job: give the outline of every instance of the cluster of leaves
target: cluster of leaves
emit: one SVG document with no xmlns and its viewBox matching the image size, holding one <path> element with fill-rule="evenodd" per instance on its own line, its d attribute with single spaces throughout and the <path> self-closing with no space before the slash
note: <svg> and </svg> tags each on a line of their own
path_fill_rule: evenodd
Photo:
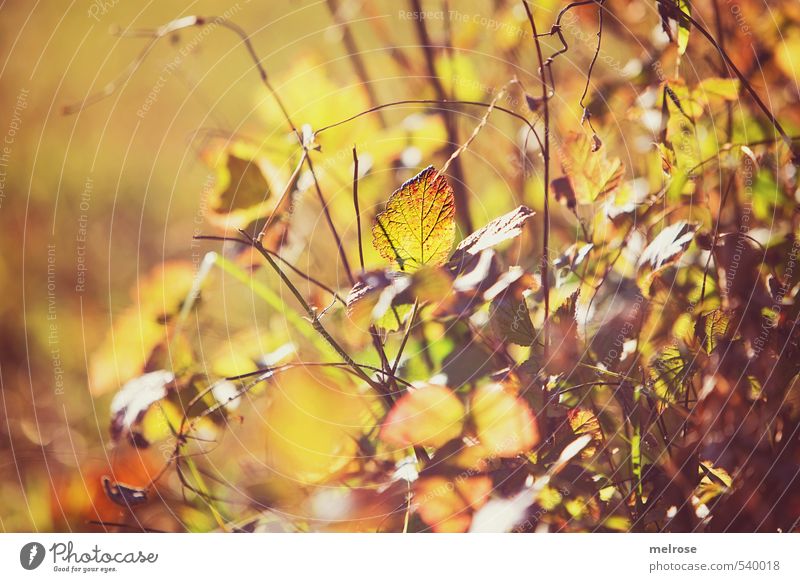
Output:
<svg viewBox="0 0 800 582">
<path fill-rule="evenodd" d="M 227 349 L 201 359 L 185 321 L 217 295 L 224 280 L 194 269 L 171 282 L 167 271 L 152 280 L 164 302 L 130 316 L 145 330 L 133 348 L 144 350 L 146 362 L 112 348 L 95 359 L 93 378 L 98 394 L 112 387 L 114 376 L 125 383 L 112 402 L 112 434 L 121 446 L 143 450 L 167 441 L 164 473 L 177 476 L 189 514 L 201 508 L 215 519 L 197 526 L 247 530 L 276 528 L 418 531 L 747 531 L 796 529 L 800 494 L 795 481 L 800 463 L 800 351 L 796 321 L 800 315 L 797 222 L 793 213 L 797 179 L 790 146 L 772 140 L 740 139 L 737 132 L 761 134 L 768 131 L 748 108 L 743 130 L 731 125 L 725 140 L 714 133 L 744 90 L 740 77 L 709 77 L 697 83 L 665 77 L 646 87 L 635 103 L 643 120 L 661 115 L 657 147 L 625 164 L 597 134 L 603 115 L 590 128 L 546 127 L 561 172 L 536 195 L 522 186 L 522 204 L 457 242 L 462 209 L 445 169 L 464 152 L 431 145 L 445 142 L 446 121 L 434 114 L 417 117 L 399 133 L 367 116 L 356 120 L 350 142 L 364 135 L 372 167 L 393 166 L 407 175 L 409 150 L 423 160 L 450 153 L 440 171 L 429 165 L 381 201 L 371 229 L 372 249 L 362 243 L 358 180 L 383 193 L 392 179 L 342 162 L 313 167 L 310 157 L 344 149 L 341 135 L 303 129 L 287 156 L 285 140 L 256 147 L 228 139 L 206 157 L 218 176 L 208 216 L 224 243 L 222 255 L 208 255 L 219 273 L 242 282 L 276 314 L 267 335 L 246 317 Z M 286 258 L 311 240 L 307 226 L 312 210 L 325 218 L 333 238 L 311 276 Z M 656 2 L 677 63 L 687 51 L 692 19 L 688 2 Z M 151 501 L 159 476 L 138 483 L 106 481 L 105 492 L 119 507 L 134 513 Z M 349 241 L 358 241 L 361 271 L 353 272 L 346 257 L 353 252 L 337 228 L 353 222 L 353 209 L 329 205 L 322 193 L 349 183 L 352 169 L 356 220 Z M 226 429 L 243 436 L 223 454 L 240 460 L 234 474 L 213 475 L 206 465 Z M 549 247 L 536 245 L 552 219 L 559 233 Z M 347 274 L 344 293 L 318 275 Z M 249 433 L 240 421 L 249 413 L 264 421 Z M 541 99 L 526 95 L 533 117 L 541 116 Z M 283 173 L 280 156 L 293 157 L 298 171 Z M 549 163 L 547 158 L 524 151 L 525 164 Z M 280 326 L 292 329 L 292 344 L 278 341 Z M 539 201 L 551 195 L 562 205 L 551 211 Z M 359 91 L 356 106 L 369 111 L 369 96 Z M 556 249 L 543 268 L 537 254 Z"/>
</svg>

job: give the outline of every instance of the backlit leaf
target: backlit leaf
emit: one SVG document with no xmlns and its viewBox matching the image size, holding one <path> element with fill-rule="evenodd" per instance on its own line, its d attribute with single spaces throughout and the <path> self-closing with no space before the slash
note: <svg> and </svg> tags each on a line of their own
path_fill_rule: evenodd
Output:
<svg viewBox="0 0 800 582">
<path fill-rule="evenodd" d="M 624 174 L 624 166 L 619 158 L 607 159 L 604 149 L 593 151 L 593 140 L 584 134 L 570 133 L 558 149 L 562 170 L 570 185 L 575 198 L 578 204 L 588 204 L 602 199 L 617 190 L 622 182 Z"/>
<path fill-rule="evenodd" d="M 385 443 L 399 447 L 418 446 L 439 447 L 461 434 L 464 416 L 464 406 L 452 390 L 446 387 L 437 385 L 426 385 L 409 391 L 396 402 L 386 418 L 381 428 L 380 437 Z"/>
<path fill-rule="evenodd" d="M 697 320 L 695 328 L 695 334 L 701 342 L 703 348 L 708 355 L 715 349 L 720 339 L 726 335 L 730 321 L 730 316 L 720 309 L 716 309 L 708 313 L 704 314 Z"/>
<path fill-rule="evenodd" d="M 164 370 L 146 373 L 140 377 L 126 383 L 114 397 L 111 404 L 111 433 L 114 440 L 119 440 L 123 435 L 127 435 L 136 444 L 149 444 L 137 426 L 152 405 L 167 396 L 170 386 L 175 378 L 171 372 Z"/>
<path fill-rule="evenodd" d="M 461 533 L 468 531 L 472 518 L 473 512 L 481 508 L 487 501 L 492 489 L 492 479 L 487 476 L 478 476 L 452 480 L 439 476 L 418 479 L 414 486 L 414 502 L 417 507 L 417 511 L 422 520 L 436 533 Z"/>
<path fill-rule="evenodd" d="M 536 419 L 527 402 L 508 391 L 500 383 L 492 383 L 475 389 L 471 401 L 471 415 L 479 440 L 492 456 L 501 457 L 512 457 L 530 450 L 539 442 L 539 434 Z"/>
<path fill-rule="evenodd" d="M 690 33 L 690 24 L 687 18 L 684 16 L 677 19 L 678 27 L 678 37 L 677 41 L 679 54 L 684 54 L 688 46 L 688 42 Z M 680 11 L 683 15 L 691 16 L 691 7 L 688 0 L 677 0 L 677 4 Z"/>
<path fill-rule="evenodd" d="M 714 77 L 702 80 L 694 92 L 700 96 L 712 95 L 723 99 L 727 101 L 736 101 L 738 98 L 740 82 L 736 78 L 720 78 Z"/>
<path fill-rule="evenodd" d="M 650 376 L 653 383 L 654 390 L 657 395 L 669 402 L 675 402 L 684 391 L 690 374 L 690 361 L 677 346 L 669 346 L 650 361 Z"/>
<path fill-rule="evenodd" d="M 206 152 L 204 156 L 207 164 L 216 172 L 213 190 L 209 193 L 207 218 L 214 224 L 224 229 L 244 228 L 256 220 L 287 209 L 291 201 L 287 197 L 284 201 L 279 200 L 283 187 L 282 178 L 278 169 L 251 144 L 242 141 L 229 143 L 214 151 Z M 280 201 L 280 208 L 276 207 Z"/>
<path fill-rule="evenodd" d="M 405 183 L 391 195 L 385 210 L 376 216 L 376 223 L 372 230 L 374 246 L 384 258 L 397 264 L 401 270 L 412 271 L 426 265 L 441 265 L 447 261 L 454 241 L 455 233 L 455 205 L 453 191 L 445 177 L 430 166 Z"/>
<path fill-rule="evenodd" d="M 602 433 L 599 421 L 596 415 L 590 410 L 586 408 L 578 407 L 570 410 L 567 415 L 568 420 L 573 432 L 576 436 L 587 435 L 591 436 L 592 440 L 592 446 L 587 446 L 581 453 L 584 458 L 592 457 L 595 454 L 597 445 L 602 443 Z"/>
</svg>

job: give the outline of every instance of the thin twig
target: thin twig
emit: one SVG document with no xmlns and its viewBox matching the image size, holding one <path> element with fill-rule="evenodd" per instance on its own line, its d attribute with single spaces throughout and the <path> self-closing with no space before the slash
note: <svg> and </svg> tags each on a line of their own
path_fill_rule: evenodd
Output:
<svg viewBox="0 0 800 582">
<path fill-rule="evenodd" d="M 549 64 L 545 65 L 541 45 L 537 31 L 535 20 L 527 1 L 523 0 L 523 4 L 531 27 L 538 61 L 541 81 L 544 125 L 544 141 L 542 150 L 544 166 L 543 187 L 544 187 L 543 228 L 542 281 L 542 287 L 544 299 L 544 312 L 543 331 L 544 357 L 547 357 L 549 342 L 548 323 L 550 310 L 549 293 L 549 242 L 550 220 L 549 202 L 550 142 L 550 123 L 548 89 L 546 75 Z M 552 91 L 555 93 L 555 86 Z"/>
<path fill-rule="evenodd" d="M 425 62 L 430 80 L 438 99 L 444 102 L 448 97 L 436 70 L 435 62 L 434 47 L 428 33 L 424 18 L 416 18 L 415 25 L 417 35 L 425 58 Z M 453 160 L 453 187 L 456 204 L 456 211 L 460 222 L 467 232 L 473 231 L 463 167 L 459 159 L 456 156 Z M 442 114 L 448 136 L 448 148 L 450 156 L 455 152 L 459 142 L 457 121 L 450 111 L 443 111 Z M 420 0 L 409 0 L 413 11 L 420 15 L 424 13 Z"/>
<path fill-rule="evenodd" d="M 360 211 L 359 206 L 358 189 L 359 163 L 356 146 L 354 145 L 352 150 L 354 167 L 353 178 L 353 199 L 357 225 L 357 235 L 361 272 L 365 271 L 361 225 Z"/>
<path fill-rule="evenodd" d="M 605 9 L 604 4 L 605 0 L 598 0 L 598 23 L 597 42 L 596 49 L 591 60 L 587 74 L 586 81 L 579 103 L 582 109 L 582 120 L 587 122 L 595 137 L 597 136 L 596 131 L 591 120 L 591 114 L 584 102 L 589 90 L 594 67 L 598 59 L 602 44 L 603 22 Z"/>
<path fill-rule="evenodd" d="M 458 100 L 418 99 L 409 99 L 407 100 L 400 100 L 373 107 L 336 122 L 323 127 L 315 131 L 315 135 L 319 135 L 327 131 L 348 123 L 361 117 L 387 108 L 404 105 L 415 104 L 423 105 L 427 104 L 444 106 L 447 105 L 465 105 L 483 107 L 488 107 L 492 104 L 480 101 Z M 543 146 L 542 142 L 534 126 L 527 118 L 520 114 L 511 110 L 495 104 L 494 109 L 502 112 L 524 123 L 535 137 L 541 149 Z"/>
<path fill-rule="evenodd" d="M 378 100 L 376 96 L 359 49 L 349 24 L 341 15 L 337 0 L 327 0 L 327 5 L 330 13 L 334 21 L 342 30 L 342 39 L 343 43 L 361 85 L 364 89 L 371 106 L 378 105 Z M 382 115 L 379 115 L 379 122 L 382 128 L 387 128 L 386 121 Z"/>
<path fill-rule="evenodd" d="M 296 274 L 305 280 L 315 285 L 333 296 L 335 300 L 346 306 L 346 300 L 333 289 L 320 281 L 304 272 L 285 259 L 275 252 L 265 248 L 264 250 Z M 230 242 L 248 246 L 252 246 L 248 240 L 231 237 L 211 235 L 195 235 L 192 240 L 206 240 L 213 241 Z"/>
<path fill-rule="evenodd" d="M 256 240 L 243 230 L 239 230 L 240 234 L 247 238 L 255 249 L 265 258 L 300 304 L 308 316 L 313 327 L 331 346 L 343 360 L 347 363 L 355 370 L 359 377 L 381 394 L 384 394 L 379 385 L 372 380 L 329 333 L 322 324 L 315 311 L 308 303 L 296 287 L 259 241 Z"/>
<path fill-rule="evenodd" d="M 739 80 L 761 110 L 771 123 L 775 129 L 780 135 L 785 143 L 791 147 L 792 143 L 792 139 L 786 132 L 780 123 L 769 108 L 763 101 L 744 75 L 736 66 L 724 48 L 705 27 L 690 15 L 681 11 L 676 17 L 687 21 L 699 31 L 714 47 Z M 675 6 L 667 3 L 663 0 L 657 0 L 658 3 L 668 10 L 671 15 L 675 12 Z"/>
</svg>

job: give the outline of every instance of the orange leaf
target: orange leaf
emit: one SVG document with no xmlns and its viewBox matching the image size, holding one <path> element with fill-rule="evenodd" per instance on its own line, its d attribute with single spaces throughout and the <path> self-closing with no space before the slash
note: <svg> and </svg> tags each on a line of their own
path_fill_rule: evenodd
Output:
<svg viewBox="0 0 800 582">
<path fill-rule="evenodd" d="M 477 388 L 472 397 L 472 417 L 480 443 L 495 457 L 511 457 L 530 450 L 540 441 L 536 419 L 527 402 L 506 390 L 501 384 L 494 383 Z"/>
<path fill-rule="evenodd" d="M 439 476 L 418 479 L 414 487 L 414 499 L 417 506 L 417 512 L 423 521 L 431 527 L 434 532 L 441 533 L 462 533 L 467 531 L 471 522 L 473 512 L 483 506 L 487 501 L 492 489 L 492 480 L 487 476 L 479 476 L 452 480 Z"/>
<path fill-rule="evenodd" d="M 463 423 L 464 407 L 456 395 L 447 387 L 435 385 L 428 385 L 410 391 L 397 401 L 387 416 L 381 429 L 381 437 L 386 443 L 400 447 L 406 447 L 416 445 L 438 447 L 460 435 Z"/>
</svg>

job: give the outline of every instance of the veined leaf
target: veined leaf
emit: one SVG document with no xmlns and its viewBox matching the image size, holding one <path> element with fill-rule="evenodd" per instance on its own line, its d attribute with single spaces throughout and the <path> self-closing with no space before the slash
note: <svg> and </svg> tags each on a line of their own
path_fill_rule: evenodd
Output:
<svg viewBox="0 0 800 582">
<path fill-rule="evenodd" d="M 673 345 L 667 347 L 658 355 L 650 361 L 650 376 L 652 380 L 655 393 L 661 398 L 668 402 L 675 402 L 683 392 L 691 372 L 689 358 L 680 352 L 679 347 Z"/>
<path fill-rule="evenodd" d="M 385 210 L 376 217 L 376 223 L 372 230 L 374 246 L 384 258 L 398 264 L 400 270 L 412 271 L 426 265 L 442 265 L 448 258 L 455 238 L 455 206 L 453 190 L 443 175 L 439 174 L 432 165 L 405 183 L 391 195 Z"/>
<path fill-rule="evenodd" d="M 574 196 L 575 201 L 567 200 L 568 205 L 575 203 L 582 204 L 589 204 L 604 198 L 618 189 L 624 175 L 624 166 L 619 158 L 607 159 L 605 150 L 593 151 L 593 142 L 587 135 L 572 132 L 564 141 L 558 149 L 562 169 L 567 179 L 572 192 L 567 197 Z M 562 190 L 566 188 L 566 184 L 560 186 L 556 185 Z"/>
<path fill-rule="evenodd" d="M 695 325 L 695 336 L 700 340 L 702 347 L 708 355 L 716 348 L 720 339 L 726 335 L 730 321 L 730 316 L 720 309 L 715 309 L 699 317 Z"/>
<path fill-rule="evenodd" d="M 590 458 L 597 452 L 597 445 L 602 444 L 603 438 L 599 420 L 595 414 L 589 409 L 581 407 L 577 407 L 568 411 L 567 417 L 573 432 L 576 436 L 587 435 L 591 436 L 591 446 L 587 445 L 581 452 L 582 458 Z"/>
<path fill-rule="evenodd" d="M 401 447 L 406 447 L 414 445 L 439 447 L 461 434 L 465 409 L 456 395 L 447 387 L 436 385 L 427 385 L 409 392 L 394 404 L 382 426 L 380 435 L 382 440 L 389 444 Z"/>
</svg>

